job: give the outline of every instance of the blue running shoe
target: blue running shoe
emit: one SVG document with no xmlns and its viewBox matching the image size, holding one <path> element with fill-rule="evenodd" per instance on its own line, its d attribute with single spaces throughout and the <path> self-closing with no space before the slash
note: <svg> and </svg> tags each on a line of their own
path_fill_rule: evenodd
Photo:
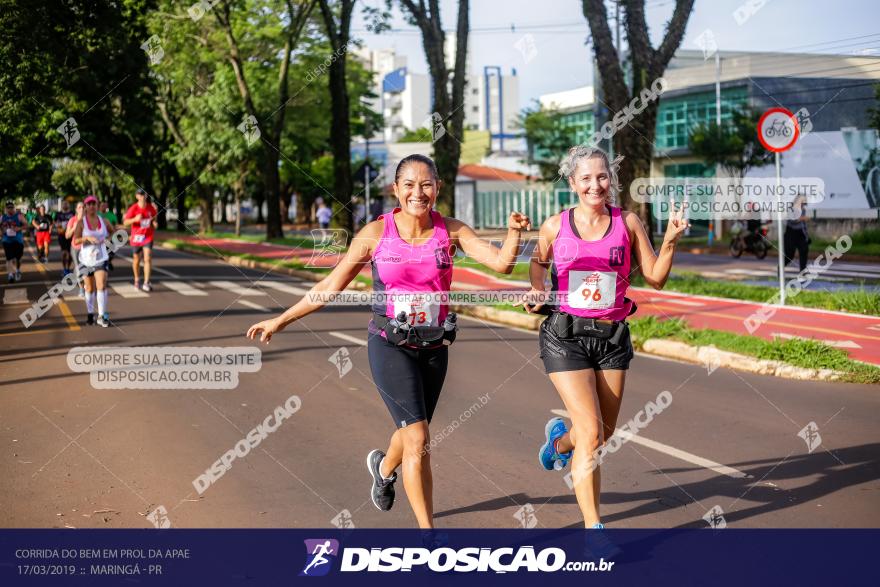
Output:
<svg viewBox="0 0 880 587">
<path fill-rule="evenodd" d="M 605 526 L 601 523 L 596 523 L 591 528 L 585 532 L 585 543 L 584 554 L 586 559 L 604 558 L 606 560 L 621 554 L 623 550 L 611 541 L 606 532 L 604 532 Z"/>
<path fill-rule="evenodd" d="M 557 417 L 549 420 L 545 427 L 545 436 L 547 440 L 541 447 L 539 451 L 539 460 L 542 466 L 547 470 L 559 469 L 564 468 L 572 456 L 572 452 L 564 453 L 557 453 L 554 446 L 556 440 L 564 435 L 568 431 L 562 418 Z"/>
</svg>

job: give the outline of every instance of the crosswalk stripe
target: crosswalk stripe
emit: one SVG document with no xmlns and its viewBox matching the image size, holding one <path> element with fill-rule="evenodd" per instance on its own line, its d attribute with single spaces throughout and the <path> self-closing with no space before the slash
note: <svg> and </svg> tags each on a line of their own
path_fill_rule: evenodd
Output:
<svg viewBox="0 0 880 587">
<path fill-rule="evenodd" d="M 110 286 L 116 294 L 124 298 L 139 298 L 150 297 L 147 293 L 135 288 L 132 284 L 118 284 L 110 283 Z"/>
<path fill-rule="evenodd" d="M 208 296 L 208 293 L 202 290 L 197 289 L 190 284 L 182 281 L 162 281 L 161 284 L 178 293 L 185 296 Z"/>
<path fill-rule="evenodd" d="M 304 296 L 308 294 L 309 290 L 289 285 L 281 282 L 264 280 L 258 283 L 264 287 L 268 287 L 275 290 L 299 296 Z"/>
<path fill-rule="evenodd" d="M 367 341 L 361 338 L 356 337 L 340 332 L 334 331 L 330 331 L 328 334 L 346 341 L 363 346 L 367 346 Z"/>
<path fill-rule="evenodd" d="M 270 309 L 262 306 L 253 302 L 246 300 L 239 299 L 237 302 L 249 308 L 264 312 L 269 312 Z"/>
<path fill-rule="evenodd" d="M 208 283 L 217 288 L 228 291 L 233 294 L 239 296 L 264 296 L 268 294 L 255 288 L 244 287 L 228 280 L 208 281 Z"/>
<path fill-rule="evenodd" d="M 28 304 L 27 290 L 26 288 L 8 288 L 4 291 L 3 304 Z"/>
</svg>

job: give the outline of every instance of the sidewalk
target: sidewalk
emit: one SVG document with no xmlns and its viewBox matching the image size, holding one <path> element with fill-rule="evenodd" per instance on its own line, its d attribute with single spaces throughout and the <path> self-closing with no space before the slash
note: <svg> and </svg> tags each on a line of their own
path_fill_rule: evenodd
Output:
<svg viewBox="0 0 880 587">
<path fill-rule="evenodd" d="M 775 337 L 790 338 L 801 337 L 812 338 L 846 351 L 851 358 L 880 366 L 880 317 L 868 316 L 793 306 L 777 307 L 752 302 L 695 295 L 657 291 L 647 288 L 632 287 L 628 295 L 639 304 L 637 316 L 655 315 L 662 318 L 683 318 L 692 328 L 708 328 L 748 335 L 747 323 L 751 317 L 751 324 L 763 323 L 751 334 L 769 340 Z M 209 246 L 220 251 L 236 254 L 247 254 L 271 259 L 310 262 L 317 267 L 334 267 L 341 255 L 313 255 L 314 250 L 264 243 L 250 243 L 231 239 L 205 238 L 194 236 L 175 235 L 176 239 L 196 245 Z M 499 279 L 477 270 L 456 266 L 453 275 L 452 290 L 528 290 L 528 282 Z M 368 266 L 361 274 L 370 277 L 370 270 Z"/>
</svg>

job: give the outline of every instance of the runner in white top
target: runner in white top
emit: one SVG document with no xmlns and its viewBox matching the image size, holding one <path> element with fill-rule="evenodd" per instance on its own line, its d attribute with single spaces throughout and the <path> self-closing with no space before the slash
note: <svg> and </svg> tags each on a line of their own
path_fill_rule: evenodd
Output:
<svg viewBox="0 0 880 587">
<path fill-rule="evenodd" d="M 78 263 L 85 267 L 84 281 L 87 312 L 87 324 L 94 324 L 94 309 L 96 294 L 97 298 L 98 313 L 97 324 L 103 327 L 109 327 L 109 315 L 107 309 L 107 276 L 109 255 L 105 242 L 109 236 L 109 229 L 105 221 L 97 213 L 97 197 L 89 196 L 84 200 L 85 212 L 81 220 L 77 224 L 74 235 L 74 244 L 82 246 L 78 256 Z"/>
</svg>

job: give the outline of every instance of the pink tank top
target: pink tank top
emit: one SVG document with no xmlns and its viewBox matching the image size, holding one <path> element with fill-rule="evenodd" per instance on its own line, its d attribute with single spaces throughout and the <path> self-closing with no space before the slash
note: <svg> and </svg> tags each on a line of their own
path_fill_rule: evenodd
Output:
<svg viewBox="0 0 880 587">
<path fill-rule="evenodd" d="M 433 236 L 421 245 L 411 245 L 400 237 L 393 217 L 401 208 L 396 208 L 391 212 L 382 215 L 384 226 L 382 235 L 371 262 L 374 291 L 378 293 L 435 293 L 448 292 L 452 281 L 452 260 L 450 254 L 450 240 L 443 217 L 437 211 L 431 211 L 431 218 L 434 228 Z M 373 312 L 391 318 L 396 316 L 402 311 L 406 313 L 408 323 L 415 326 L 438 326 L 444 321 L 448 312 L 448 304 L 439 303 L 435 300 L 422 299 L 418 296 L 408 296 L 408 299 L 396 300 L 390 295 L 386 304 L 377 303 L 373 305 Z M 371 320 L 370 329 L 373 333 L 377 330 Z"/>
<path fill-rule="evenodd" d="M 560 293 L 560 310 L 576 316 L 599 319 L 623 320 L 628 316 L 631 303 L 624 301 L 629 282 L 631 243 L 620 207 L 609 207 L 611 218 L 610 228 L 601 239 L 594 241 L 584 241 L 577 232 L 571 208 L 562 212 L 560 230 L 552 245 L 553 261 L 551 275 L 553 290 Z"/>
</svg>

